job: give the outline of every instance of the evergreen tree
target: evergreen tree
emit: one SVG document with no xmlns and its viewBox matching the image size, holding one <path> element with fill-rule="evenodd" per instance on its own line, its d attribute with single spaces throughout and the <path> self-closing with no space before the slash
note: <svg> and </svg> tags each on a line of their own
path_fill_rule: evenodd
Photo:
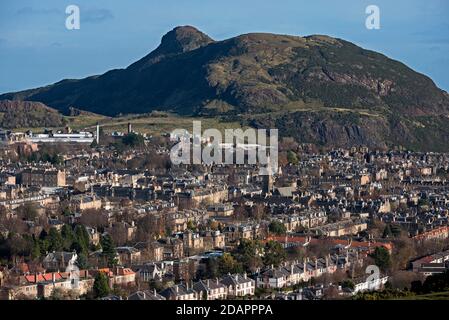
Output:
<svg viewBox="0 0 449 320">
<path fill-rule="evenodd" d="M 384 229 L 383 233 L 382 238 L 389 238 L 393 236 L 393 234 L 391 230 L 390 224 L 387 224 Z"/>
<path fill-rule="evenodd" d="M 285 261 L 286 257 L 286 253 L 284 249 L 280 243 L 275 241 L 270 241 L 266 244 L 265 249 L 265 254 L 263 260 L 264 264 L 268 266 L 272 265 L 276 267 L 280 265 L 281 263 Z"/>
<path fill-rule="evenodd" d="M 262 265 L 262 259 L 260 258 L 261 248 L 259 241 L 253 241 L 245 239 L 242 239 L 234 254 L 234 256 L 239 263 L 248 271 L 254 272 L 258 268 Z"/>
<path fill-rule="evenodd" d="M 79 253 L 81 252 L 86 254 L 87 255 L 89 251 L 89 248 L 90 238 L 85 226 L 81 225 L 76 225 L 74 232 L 75 236 L 74 237 L 74 242 L 71 246 Z"/>
<path fill-rule="evenodd" d="M 64 242 L 62 237 L 58 230 L 55 227 L 50 228 L 46 241 L 47 239 L 49 244 L 48 249 L 51 251 L 60 251 L 62 250 L 64 246 Z"/>
<path fill-rule="evenodd" d="M 116 253 L 115 246 L 114 246 L 112 238 L 107 234 L 101 238 L 101 244 L 103 252 L 103 256 L 107 258 L 107 263 L 109 267 L 114 267 L 117 263 Z"/>
<path fill-rule="evenodd" d="M 224 275 L 230 273 L 238 273 L 242 272 L 242 267 L 235 259 L 232 255 L 228 253 L 224 253 L 218 260 L 218 271 L 220 275 Z"/>
<path fill-rule="evenodd" d="M 287 157 L 287 161 L 292 164 L 294 165 L 298 164 L 298 160 L 297 155 L 296 153 L 290 150 L 289 152 L 288 150 Z"/>
<path fill-rule="evenodd" d="M 40 241 L 36 239 L 33 239 L 33 246 L 31 254 L 32 259 L 37 259 L 41 257 L 41 252 Z"/>
<path fill-rule="evenodd" d="M 48 234 L 45 230 L 44 228 L 40 233 L 39 236 L 39 240 L 45 240 L 47 238 Z"/>
<path fill-rule="evenodd" d="M 65 250 L 70 250 L 73 242 L 75 239 L 75 235 L 70 225 L 65 224 L 62 228 L 61 231 L 61 235 L 63 239 L 64 249 Z"/>
<path fill-rule="evenodd" d="M 104 297 L 108 295 L 110 291 L 109 283 L 108 282 L 108 278 L 106 274 L 102 272 L 99 272 L 96 276 L 94 282 L 93 289 L 94 297 L 96 298 L 100 298 Z"/>
<path fill-rule="evenodd" d="M 83 253 L 79 253 L 78 256 L 77 261 L 77 265 L 80 270 L 87 269 L 89 266 L 87 256 Z"/>
<path fill-rule="evenodd" d="M 286 233 L 286 229 L 285 225 L 281 222 L 277 220 L 273 220 L 269 225 L 269 231 L 277 235 L 282 235 Z"/>
<path fill-rule="evenodd" d="M 388 251 L 388 250 L 383 247 L 376 247 L 375 251 L 372 256 L 374 259 L 375 264 L 382 270 L 384 271 L 388 269 L 390 267 L 391 263 L 390 255 Z"/>
</svg>

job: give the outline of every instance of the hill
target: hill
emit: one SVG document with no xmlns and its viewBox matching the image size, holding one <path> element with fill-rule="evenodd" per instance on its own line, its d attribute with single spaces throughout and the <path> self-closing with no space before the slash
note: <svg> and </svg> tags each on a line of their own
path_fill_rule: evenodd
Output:
<svg viewBox="0 0 449 320">
<path fill-rule="evenodd" d="M 24 128 L 28 128 L 56 126 L 62 126 L 66 124 L 66 120 L 64 118 L 58 111 L 47 106 L 39 102 L 21 101 L 0 100 L 0 127 L 8 129 L 12 129 L 20 127 Z"/>
<path fill-rule="evenodd" d="M 361 48 L 345 40 L 318 35 L 304 37 L 258 33 L 246 34 L 218 42 L 193 27 L 185 26 L 176 28 L 164 35 L 158 48 L 125 69 L 111 70 L 102 75 L 76 80 L 65 80 L 45 87 L 1 95 L 0 99 L 40 101 L 68 115 L 71 107 L 110 116 L 131 113 L 146 113 L 155 110 L 171 111 L 183 115 L 222 117 L 239 120 L 246 124 L 264 127 L 277 126 L 283 135 L 294 136 L 299 142 L 310 142 L 328 146 L 368 145 L 374 147 L 390 147 L 396 145 L 421 150 L 449 151 L 449 145 L 445 142 L 449 137 L 449 95 L 437 87 L 430 78 L 414 71 L 403 64 L 378 53 Z"/>
</svg>

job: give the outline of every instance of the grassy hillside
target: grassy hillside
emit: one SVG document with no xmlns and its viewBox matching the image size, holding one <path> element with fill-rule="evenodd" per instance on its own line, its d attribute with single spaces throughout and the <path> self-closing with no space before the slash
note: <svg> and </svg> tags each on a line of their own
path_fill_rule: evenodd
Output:
<svg viewBox="0 0 449 320">
<path fill-rule="evenodd" d="M 185 117 L 170 113 L 156 114 L 136 115 L 132 115 L 116 117 L 108 117 L 100 115 L 92 115 L 64 116 L 66 122 L 66 126 L 70 126 L 73 130 L 84 130 L 95 131 L 97 121 L 104 132 L 109 133 L 116 131 L 127 132 L 128 123 L 131 123 L 133 130 L 152 135 L 159 135 L 163 133 L 168 133 L 177 128 L 185 129 L 191 132 L 193 129 L 193 121 L 201 121 L 202 125 L 202 129 L 215 128 L 223 132 L 226 128 L 240 128 L 240 123 L 236 121 L 227 121 L 219 118 L 203 117 Z M 45 129 L 52 129 L 56 130 L 65 128 L 61 126 L 48 126 L 46 127 L 32 128 L 34 132 L 41 131 Z M 13 129 L 16 131 L 25 131 L 31 128 L 23 127 Z"/>
<path fill-rule="evenodd" d="M 445 291 L 447 292 L 441 292 L 431 293 L 427 294 L 410 296 L 406 298 L 398 300 L 449 300 L 449 291 Z"/>
</svg>

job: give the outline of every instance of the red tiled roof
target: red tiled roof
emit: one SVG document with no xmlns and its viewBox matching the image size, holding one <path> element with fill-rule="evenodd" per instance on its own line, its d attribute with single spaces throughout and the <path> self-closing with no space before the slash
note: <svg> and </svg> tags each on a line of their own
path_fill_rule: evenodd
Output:
<svg viewBox="0 0 449 320">
<path fill-rule="evenodd" d="M 449 228 L 448 226 L 444 226 L 442 227 L 436 228 L 432 230 L 427 231 L 421 234 L 414 236 L 413 239 L 415 239 L 420 240 L 425 239 L 430 236 L 435 236 L 439 235 L 443 233 L 449 233 Z"/>
<path fill-rule="evenodd" d="M 427 256 L 417 260 L 414 262 L 427 263 L 431 263 L 434 259 L 435 261 L 435 257 L 432 255 L 428 256 Z"/>
<path fill-rule="evenodd" d="M 117 271 L 117 275 L 130 275 L 135 274 L 135 272 L 128 268 L 119 268 Z"/>
<path fill-rule="evenodd" d="M 53 277 L 53 273 L 47 273 L 45 274 L 40 274 L 34 275 L 36 274 L 27 275 L 25 276 L 25 280 L 30 283 L 36 283 L 48 281 L 52 281 Z M 54 273 L 56 282 L 57 280 L 62 280 L 62 277 L 60 273 Z M 36 278 L 37 276 L 37 280 L 36 282 Z"/>
</svg>

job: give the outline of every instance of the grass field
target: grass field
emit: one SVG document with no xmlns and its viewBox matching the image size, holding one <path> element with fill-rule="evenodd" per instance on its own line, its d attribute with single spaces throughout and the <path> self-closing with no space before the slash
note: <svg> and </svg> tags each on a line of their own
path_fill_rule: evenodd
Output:
<svg viewBox="0 0 449 320">
<path fill-rule="evenodd" d="M 449 300 L 449 291 L 445 292 L 441 292 L 426 294 L 413 296 L 402 299 L 400 300 Z"/>
<path fill-rule="evenodd" d="M 96 122 L 98 122 L 103 131 L 107 133 L 117 131 L 126 132 L 128 123 L 132 123 L 132 129 L 138 132 L 153 135 L 168 133 L 175 129 L 185 129 L 191 132 L 193 129 L 193 121 L 201 121 L 201 125 L 202 129 L 215 128 L 223 132 L 226 128 L 241 128 L 240 123 L 236 121 L 232 122 L 225 121 L 218 118 L 200 117 L 194 117 L 180 116 L 168 113 L 159 114 L 153 115 L 132 115 L 117 117 L 113 118 L 94 114 L 74 116 L 66 116 L 67 125 L 74 130 L 80 130 L 95 131 Z M 18 128 L 13 131 L 19 132 L 23 132 L 29 129 L 36 133 L 41 132 L 45 129 L 51 129 L 55 130 L 64 129 L 61 127 L 47 128 Z"/>
</svg>

